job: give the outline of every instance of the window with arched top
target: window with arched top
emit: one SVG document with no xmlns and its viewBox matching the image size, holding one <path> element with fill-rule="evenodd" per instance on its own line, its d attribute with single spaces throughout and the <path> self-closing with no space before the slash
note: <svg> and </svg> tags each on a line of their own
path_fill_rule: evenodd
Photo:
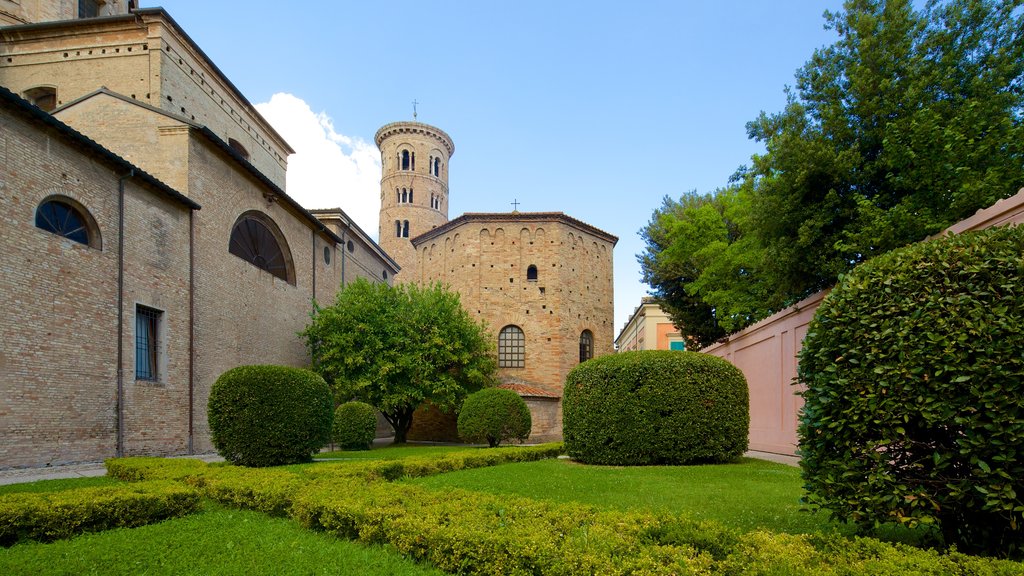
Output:
<svg viewBox="0 0 1024 576">
<path fill-rule="evenodd" d="M 400 203 L 406 203 L 408 200 L 408 193 L 407 189 L 403 188 L 402 190 Z"/>
<path fill-rule="evenodd" d="M 95 221 L 86 209 L 79 203 L 69 198 L 63 197 L 50 197 L 41 202 L 35 211 L 35 226 L 39 228 L 78 243 L 95 248 L 101 249 L 101 245 L 99 231 Z"/>
<path fill-rule="evenodd" d="M 527 281 L 538 281 L 538 270 L 536 265 L 530 265 L 527 269 Z"/>
<path fill-rule="evenodd" d="M 409 223 L 408 219 L 403 221 L 402 232 L 402 237 L 408 238 L 409 236 Z"/>
<path fill-rule="evenodd" d="M 396 237 L 402 237 L 402 225 L 400 220 L 396 220 L 395 222 L 396 230 Z"/>
<path fill-rule="evenodd" d="M 410 203 L 414 203 L 414 190 L 411 188 L 410 187 L 408 201 Z"/>
<path fill-rule="evenodd" d="M 580 353 L 579 358 L 581 363 L 593 358 L 593 336 L 590 330 L 584 330 L 580 336 L 579 347 Z"/>
<path fill-rule="evenodd" d="M 232 229 L 229 244 L 230 253 L 275 276 L 293 285 L 295 281 L 293 263 L 289 249 L 277 225 L 267 216 L 258 212 L 247 212 L 238 217 Z"/>
<path fill-rule="evenodd" d="M 498 340 L 498 363 L 499 367 L 508 368 L 523 368 L 525 365 L 525 337 L 521 328 L 514 325 L 508 325 L 501 329 Z"/>
<path fill-rule="evenodd" d="M 409 150 L 402 150 L 400 153 L 400 162 L 401 170 L 408 170 L 413 169 L 412 159 L 413 157 Z"/>
<path fill-rule="evenodd" d="M 51 112 L 57 107 L 56 88 L 51 86 L 38 86 L 29 89 L 23 92 L 23 97 L 31 103 L 44 111 Z"/>
<path fill-rule="evenodd" d="M 438 158 L 434 158 L 433 161 L 433 174 L 435 177 L 439 177 L 440 167 L 440 159 Z"/>
<path fill-rule="evenodd" d="M 233 138 L 229 138 L 228 145 L 235 151 L 247 161 L 250 159 L 250 154 L 246 149 L 240 142 Z"/>
</svg>

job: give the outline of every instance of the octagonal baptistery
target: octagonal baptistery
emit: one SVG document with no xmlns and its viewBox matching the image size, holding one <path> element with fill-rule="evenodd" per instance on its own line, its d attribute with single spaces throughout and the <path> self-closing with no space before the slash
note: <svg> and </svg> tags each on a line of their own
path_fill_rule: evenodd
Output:
<svg viewBox="0 0 1024 576">
<path fill-rule="evenodd" d="M 486 322 L 496 341 L 500 380 L 527 400 L 534 422 L 530 442 L 561 439 L 561 396 L 566 375 L 574 366 L 590 358 L 613 352 L 613 250 L 617 237 L 559 212 L 513 212 L 507 213 L 467 213 L 411 239 L 415 255 L 415 278 L 405 277 L 405 281 L 446 283 L 459 292 L 463 306 L 472 314 Z"/>
</svg>

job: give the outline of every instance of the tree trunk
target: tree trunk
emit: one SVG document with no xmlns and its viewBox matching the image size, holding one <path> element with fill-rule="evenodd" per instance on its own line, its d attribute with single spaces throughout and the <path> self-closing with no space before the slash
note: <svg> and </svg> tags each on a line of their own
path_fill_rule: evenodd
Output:
<svg viewBox="0 0 1024 576">
<path fill-rule="evenodd" d="M 404 409 L 391 413 L 383 413 L 385 417 L 395 430 L 395 444 L 402 444 L 407 442 L 407 436 L 413 420 L 413 409 Z"/>
</svg>

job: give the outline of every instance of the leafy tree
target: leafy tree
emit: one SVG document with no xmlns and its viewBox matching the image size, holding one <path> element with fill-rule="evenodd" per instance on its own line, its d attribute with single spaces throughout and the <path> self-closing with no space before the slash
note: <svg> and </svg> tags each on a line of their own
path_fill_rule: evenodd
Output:
<svg viewBox="0 0 1024 576">
<path fill-rule="evenodd" d="M 492 384 L 496 367 L 490 339 L 482 325 L 474 322 L 461 306 L 458 295 L 437 284 L 425 287 L 412 284 L 389 286 L 360 279 L 341 290 L 333 307 L 315 308 L 310 325 L 302 332 L 313 359 L 313 367 L 334 389 L 337 400 L 357 399 L 375 406 L 395 429 L 397 443 L 405 442 L 415 409 L 427 400 L 442 410 L 455 409 L 467 393 Z"/>
<path fill-rule="evenodd" d="M 1013 193 L 1024 183 L 1024 0 L 931 0 L 923 10 L 915 10 L 910 0 L 848 0 L 840 13 L 825 13 L 826 27 L 836 30 L 838 41 L 815 52 L 796 75 L 796 86 L 788 91 L 788 104 L 780 113 L 764 113 L 747 125 L 749 137 L 764 143 L 767 150 L 737 175 L 738 183 L 709 196 L 686 195 L 679 203 L 665 202 L 642 233 L 649 247 L 641 259 L 646 279 L 683 332 L 703 344 L 717 332 L 739 329 L 835 282 L 838 277 L 866 259 L 926 237 Z M 723 238 L 720 229 L 699 235 L 673 234 L 674 227 L 699 227 L 697 207 L 735 204 L 739 197 L 742 217 L 730 219 L 741 233 Z"/>
</svg>

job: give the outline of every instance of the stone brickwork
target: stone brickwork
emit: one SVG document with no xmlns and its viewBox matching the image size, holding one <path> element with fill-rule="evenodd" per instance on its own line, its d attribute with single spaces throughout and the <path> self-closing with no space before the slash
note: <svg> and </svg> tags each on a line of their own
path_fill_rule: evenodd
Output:
<svg viewBox="0 0 1024 576">
<path fill-rule="evenodd" d="M 124 186 L 124 253 L 121 330 L 123 447 L 126 453 L 168 453 L 185 451 L 188 426 L 188 341 L 179 337 L 188 333 L 189 211 L 186 200 L 137 175 L 129 177 L 130 165 L 45 121 L 7 95 L 0 101 L 0 213 L 6 248 L 0 252 L 0 300 L 8 304 L 0 318 L 0 364 L 4 393 L 0 398 L 0 467 L 49 465 L 115 456 L 118 443 L 118 298 L 120 186 Z M 135 305 L 140 304 L 162 311 L 162 364 L 155 382 L 135 381 L 134 348 Z M 74 205 L 90 221 L 88 246 L 35 227 L 36 209 L 47 199 L 57 199 Z"/>
<path fill-rule="evenodd" d="M 250 161 L 279 187 L 284 188 L 287 155 L 294 152 L 283 139 L 203 54 L 166 12 L 159 8 L 137 10 L 131 15 L 113 18 L 68 20 L 0 29 L 0 84 L 20 95 L 40 86 L 55 89 L 58 108 L 105 86 L 111 91 L 162 109 L 209 128 L 225 142 L 236 142 L 239 149 L 245 151 Z"/>
</svg>

